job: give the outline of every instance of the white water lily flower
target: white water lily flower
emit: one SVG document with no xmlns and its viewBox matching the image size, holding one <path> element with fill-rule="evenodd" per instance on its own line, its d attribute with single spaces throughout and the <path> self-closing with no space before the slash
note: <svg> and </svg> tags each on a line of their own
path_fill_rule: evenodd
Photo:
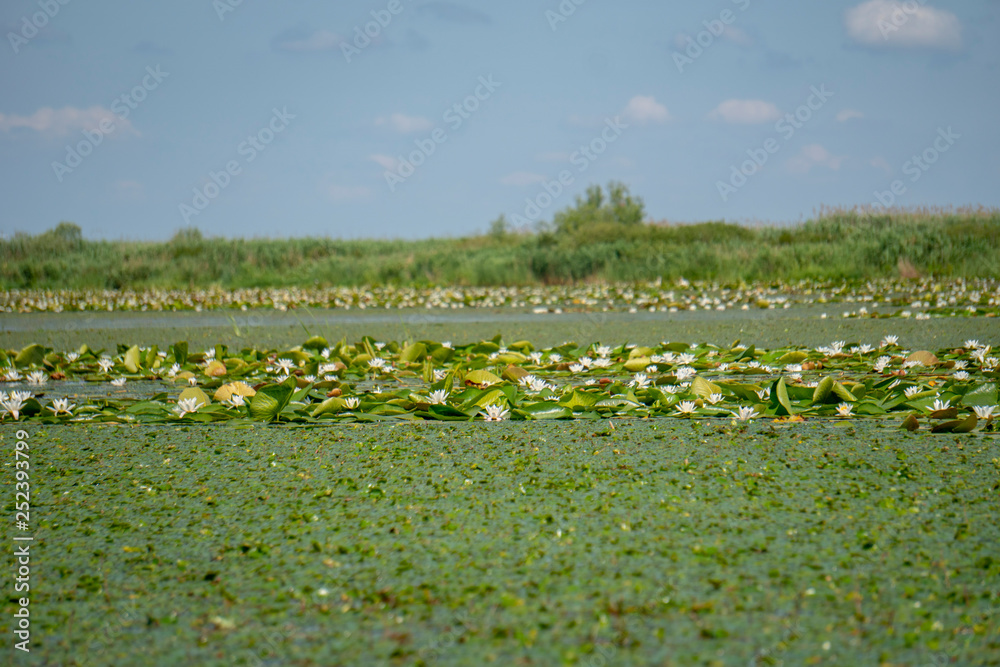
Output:
<svg viewBox="0 0 1000 667">
<path fill-rule="evenodd" d="M 961 370 L 967 368 L 967 362 L 964 360 L 958 360 L 953 362 L 953 368 L 956 370 Z"/>
<path fill-rule="evenodd" d="M 36 370 L 29 373 L 26 378 L 29 385 L 40 385 L 45 384 L 48 380 L 47 374 L 41 371 Z"/>
<path fill-rule="evenodd" d="M 549 356 L 549 361 L 552 363 L 558 363 L 562 360 L 562 356 L 560 354 L 556 353 L 550 353 Z"/>
<path fill-rule="evenodd" d="M 710 404 L 715 405 L 723 401 L 724 399 L 724 395 L 720 393 L 713 393 L 708 396 L 707 400 Z"/>
<path fill-rule="evenodd" d="M 837 408 L 838 415 L 842 417 L 850 417 L 854 415 L 852 415 L 853 405 L 849 403 L 841 403 Z"/>
<path fill-rule="evenodd" d="M 593 365 L 594 360 L 589 357 L 585 356 L 579 358 L 578 361 L 579 364 L 588 369 Z"/>
<path fill-rule="evenodd" d="M 891 363 L 891 358 L 887 356 L 880 356 L 875 362 L 873 366 L 874 371 L 879 373 L 883 372 L 886 367 Z"/>
<path fill-rule="evenodd" d="M 696 360 L 696 356 L 692 354 L 688 353 L 682 353 L 675 358 L 678 364 L 686 365 L 694 363 Z"/>
<path fill-rule="evenodd" d="M 113 360 L 107 357 L 102 357 L 98 362 L 99 367 L 101 368 L 102 372 L 107 373 L 113 368 L 114 364 Z"/>
<path fill-rule="evenodd" d="M 508 410 L 498 405 L 485 405 L 486 414 L 484 418 L 485 421 L 502 421 L 508 419 Z"/>
<path fill-rule="evenodd" d="M 594 368 L 607 368 L 611 366 L 613 362 L 610 358 L 604 357 L 596 359 L 593 363 Z"/>
<path fill-rule="evenodd" d="M 765 389 L 756 390 L 755 392 L 761 400 L 768 400 L 770 396 L 770 390 L 765 388 Z"/>
<path fill-rule="evenodd" d="M 71 363 L 75 361 L 79 358 L 79 353 L 74 351 L 75 352 L 70 352 L 66 354 L 66 360 L 70 362 Z"/>
<path fill-rule="evenodd" d="M 369 367 L 375 369 L 383 369 L 386 365 L 386 360 L 382 358 L 378 357 L 374 357 L 368 361 Z"/>
<path fill-rule="evenodd" d="M 440 381 L 444 379 L 447 375 L 449 371 L 445 369 L 435 369 L 434 372 L 434 377 L 436 381 Z"/>
<path fill-rule="evenodd" d="M 599 346 L 595 349 L 595 353 L 600 357 L 606 357 L 610 356 L 612 349 L 608 346 Z"/>
<path fill-rule="evenodd" d="M 111 384 L 116 387 L 121 387 L 125 385 L 127 380 L 125 377 L 121 377 L 111 380 Z"/>
<path fill-rule="evenodd" d="M 228 399 L 222 402 L 228 407 L 233 409 L 241 407 L 245 405 L 245 399 L 243 395 L 236 393 L 232 393 Z"/>
<path fill-rule="evenodd" d="M 360 402 L 359 398 L 355 397 L 349 397 L 343 400 L 346 408 L 352 410 L 356 409 L 359 406 Z"/>
<path fill-rule="evenodd" d="M 891 345 L 893 346 L 897 345 L 898 341 L 898 335 L 885 335 L 880 342 L 879 347 L 887 347 Z"/>
<path fill-rule="evenodd" d="M 999 406 L 994 405 L 990 406 L 973 406 L 973 410 L 979 419 L 988 419 L 992 417 L 993 413 L 997 408 Z"/>
<path fill-rule="evenodd" d="M 323 348 L 320 354 L 322 358 L 327 359 L 331 356 L 332 352 L 331 348 L 326 347 L 328 348 Z"/>
<path fill-rule="evenodd" d="M 634 376 L 632 381 L 627 385 L 639 389 L 646 389 L 649 385 L 649 381 L 647 375 L 643 373 L 638 373 L 634 375 Z"/>
<path fill-rule="evenodd" d="M 290 375 L 291 372 L 294 366 L 293 361 L 289 359 L 278 359 L 276 362 L 277 371 L 285 375 Z"/>
<path fill-rule="evenodd" d="M 216 351 L 214 347 L 207 349 L 203 353 L 206 360 L 214 360 L 216 353 Z"/>
<path fill-rule="evenodd" d="M 978 349 L 981 345 L 979 341 L 974 339 L 970 339 L 965 341 L 963 345 L 965 349 Z"/>
<path fill-rule="evenodd" d="M 74 404 L 70 404 L 68 398 L 58 398 L 53 400 L 50 406 L 46 408 L 53 411 L 55 415 L 64 414 L 72 416 L 72 409 L 75 409 L 76 405 Z"/>
<path fill-rule="evenodd" d="M 689 415 L 694 413 L 697 409 L 697 404 L 693 401 L 681 401 L 676 407 L 677 411 L 682 415 Z"/>
<path fill-rule="evenodd" d="M 173 363 L 168 372 L 168 377 L 174 377 L 177 373 L 181 371 L 181 366 L 177 363 Z"/>
<path fill-rule="evenodd" d="M 681 366 L 674 371 L 674 374 L 679 382 L 693 377 L 697 374 L 696 370 L 689 366 Z"/>
<path fill-rule="evenodd" d="M 931 406 L 931 410 L 934 411 L 946 410 L 950 408 L 950 400 L 943 401 L 939 399 L 934 401 L 933 405 Z"/>
<path fill-rule="evenodd" d="M 533 352 L 529 354 L 529 358 L 531 359 L 532 363 L 536 365 L 540 364 L 542 357 L 542 352 Z"/>
<path fill-rule="evenodd" d="M 742 406 L 736 411 L 731 412 L 735 418 L 741 421 L 748 421 L 758 416 L 758 414 L 754 408 L 747 406 Z"/>
<path fill-rule="evenodd" d="M 569 370 L 574 373 L 578 373 L 582 372 L 586 369 L 582 364 L 574 363 L 569 366 Z"/>
<path fill-rule="evenodd" d="M 904 395 L 909 398 L 920 392 L 921 388 L 917 386 L 911 386 L 904 389 Z"/>
<path fill-rule="evenodd" d="M 433 404 L 440 405 L 444 405 L 449 394 L 447 390 L 442 389 L 431 392 L 428 399 L 428 403 Z"/>
<path fill-rule="evenodd" d="M 191 386 L 197 386 L 197 378 L 195 377 L 190 377 L 192 378 L 188 378 L 188 384 Z"/>
<path fill-rule="evenodd" d="M 16 382 L 21 380 L 21 376 L 17 370 L 12 368 L 13 369 L 8 370 L 4 377 L 6 382 Z"/>
<path fill-rule="evenodd" d="M 177 404 L 172 410 L 177 414 L 178 418 L 182 418 L 187 414 L 196 412 L 204 403 L 199 401 L 196 397 L 184 399 L 179 399 Z"/>
<path fill-rule="evenodd" d="M 954 379 L 961 381 L 964 381 L 968 380 L 970 376 L 968 372 L 964 371 L 958 371 L 953 374 Z"/>
<path fill-rule="evenodd" d="M 19 419 L 20 410 L 22 409 L 24 401 L 19 394 L 19 392 L 14 392 L 2 402 L 3 412 L 9 414 L 15 421 Z"/>
</svg>

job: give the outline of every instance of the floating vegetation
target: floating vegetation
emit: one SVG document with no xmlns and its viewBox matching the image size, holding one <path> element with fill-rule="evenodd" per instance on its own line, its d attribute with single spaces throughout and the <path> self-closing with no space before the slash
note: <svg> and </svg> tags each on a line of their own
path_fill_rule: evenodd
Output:
<svg viewBox="0 0 1000 667">
<path fill-rule="evenodd" d="M 155 423 L 245 420 L 309 424 L 403 420 L 473 421 L 630 418 L 719 419 L 742 421 L 765 418 L 787 421 L 899 418 L 910 431 L 928 424 L 934 432 L 991 431 L 997 407 L 1000 364 L 990 345 L 974 339 L 937 351 L 903 349 L 895 335 L 868 343 L 838 341 L 813 349 L 794 347 L 766 350 L 736 343 L 728 347 L 680 342 L 606 345 L 568 343 L 538 350 L 528 340 L 505 343 L 500 337 L 462 345 L 435 341 L 379 342 L 368 336 L 353 344 L 343 340 L 332 344 L 318 335 L 288 350 L 245 348 L 233 351 L 224 344 L 193 352 L 184 341 L 165 348 L 119 345 L 115 351 L 93 350 L 85 345 L 73 352 L 57 352 L 36 344 L 0 353 L 1 421 Z"/>
<path fill-rule="evenodd" d="M 281 311 L 298 308 L 365 309 L 414 309 L 451 310 L 469 308 L 506 308 L 529 309 L 537 313 L 562 312 L 676 312 L 706 310 L 714 311 L 788 308 L 794 305 L 831 304 L 830 316 L 859 317 L 917 317 L 960 315 L 996 316 L 1000 310 L 1000 279 L 956 280 L 875 280 L 859 283 L 804 281 L 761 284 L 694 282 L 681 279 L 674 282 L 595 284 L 566 286 L 452 287 L 353 287 L 165 290 L 30 290 L 14 289 L 0 292 L 0 312 L 151 311 L 155 312 L 271 309 Z"/>
</svg>

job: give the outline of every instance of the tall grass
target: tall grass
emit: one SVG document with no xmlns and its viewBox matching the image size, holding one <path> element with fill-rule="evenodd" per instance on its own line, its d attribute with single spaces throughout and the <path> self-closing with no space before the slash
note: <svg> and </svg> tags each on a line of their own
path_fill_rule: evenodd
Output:
<svg viewBox="0 0 1000 667">
<path fill-rule="evenodd" d="M 748 227 L 718 222 L 684 225 L 653 224 L 625 226 L 611 223 L 593 224 L 568 233 L 512 233 L 411 241 L 335 240 L 327 238 L 268 240 L 205 238 L 195 231 L 180 232 L 169 242 L 91 241 L 82 240 L 75 226 L 66 224 L 36 236 L 21 234 L 0 242 L 0 284 L 4 289 L 21 288 L 117 289 L 136 288 L 319 286 L 375 284 L 418 285 L 490 285 L 649 280 L 659 277 L 717 280 L 723 282 L 812 279 L 827 280 L 892 277 L 903 265 L 923 274 L 968 278 L 1000 276 L 1000 209 L 907 209 L 873 215 L 857 209 L 824 209 L 813 219 L 792 227 L 761 226 Z"/>
</svg>

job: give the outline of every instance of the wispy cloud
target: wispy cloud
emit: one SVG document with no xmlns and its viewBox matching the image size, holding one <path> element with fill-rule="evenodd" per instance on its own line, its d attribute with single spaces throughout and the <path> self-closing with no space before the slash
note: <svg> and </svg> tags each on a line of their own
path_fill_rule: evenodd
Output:
<svg viewBox="0 0 1000 667">
<path fill-rule="evenodd" d="M 121 136 L 130 134 L 136 136 L 141 136 L 128 119 L 122 119 L 108 109 L 101 106 L 94 106 L 89 108 L 65 107 L 61 109 L 46 107 L 40 109 L 28 116 L 0 114 L 0 130 L 7 132 L 17 129 L 24 129 L 34 131 L 46 137 L 62 137 L 77 131 L 88 130 L 92 131 L 100 129 L 101 123 L 106 121 L 112 123 L 115 128 L 114 134 Z"/>
<path fill-rule="evenodd" d="M 902 47 L 959 50 L 962 46 L 962 26 L 956 15 L 948 11 L 933 8 L 923 3 L 901 3 L 890 0 L 869 0 L 846 11 L 845 23 L 849 36 L 857 42 L 870 47 Z"/>
<path fill-rule="evenodd" d="M 422 117 L 410 116 L 400 113 L 395 113 L 388 116 L 383 116 L 375 119 L 375 125 L 389 127 L 395 131 L 403 134 L 428 130 L 433 127 L 433 123 L 428 119 Z"/>
<path fill-rule="evenodd" d="M 275 50 L 293 53 L 311 53 L 335 51 L 340 50 L 344 38 L 337 33 L 323 29 L 308 32 L 300 28 L 296 28 L 282 33 L 272 41 L 272 45 Z"/>
<path fill-rule="evenodd" d="M 638 123 L 646 123 L 653 122 L 660 123 L 669 121 L 671 117 L 666 106 L 657 102 L 653 96 L 649 96 L 637 95 L 631 99 L 623 111 L 623 115 L 627 118 Z"/>
<path fill-rule="evenodd" d="M 522 187 L 544 182 L 547 178 L 543 175 L 526 172 L 515 172 L 504 176 L 501 180 L 502 184 L 510 186 Z"/>
<path fill-rule="evenodd" d="M 374 154 L 369 156 L 370 160 L 376 163 L 383 168 L 390 171 L 395 171 L 399 165 L 399 160 L 396 158 L 388 155 L 380 154 Z"/>
<path fill-rule="evenodd" d="M 808 174 L 814 166 L 823 166 L 834 170 L 838 170 L 847 157 L 831 155 L 821 144 L 810 144 L 803 147 L 799 154 L 789 159 L 786 164 L 789 171 L 795 174 Z"/>
<path fill-rule="evenodd" d="M 120 200 L 133 201 L 138 201 L 143 199 L 145 194 L 145 188 L 140 182 L 133 180 L 120 180 L 114 183 L 113 189 L 115 197 Z"/>
<path fill-rule="evenodd" d="M 862 118 L 865 116 L 862 112 L 852 109 L 845 109 L 838 112 L 835 119 L 839 122 L 845 122 L 852 119 L 857 118 Z"/>
<path fill-rule="evenodd" d="M 759 124 L 774 121 L 781 117 L 781 113 L 774 104 L 762 100 L 746 99 L 731 99 L 723 102 L 709 114 L 710 118 L 733 124 Z"/>
</svg>

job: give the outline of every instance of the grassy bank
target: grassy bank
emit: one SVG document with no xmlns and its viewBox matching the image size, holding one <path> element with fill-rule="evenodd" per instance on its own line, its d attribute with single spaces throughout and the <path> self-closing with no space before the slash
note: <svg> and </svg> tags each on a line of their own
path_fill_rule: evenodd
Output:
<svg viewBox="0 0 1000 667">
<path fill-rule="evenodd" d="M 4 289 L 25 288 L 104 289 L 365 285 L 502 285 L 553 284 L 586 281 L 626 281 L 684 277 L 693 280 L 737 280 L 860 279 L 927 274 L 957 277 L 990 277 L 1000 275 L 1000 209 L 966 209 L 950 211 L 895 211 L 875 216 L 848 210 L 828 210 L 802 224 L 790 227 L 749 227 L 717 222 L 686 225 L 618 223 L 601 219 L 577 227 L 515 233 L 495 224 L 491 234 L 458 238 L 417 240 L 247 239 L 205 238 L 194 229 L 180 232 L 168 242 L 88 241 L 81 238 L 77 226 L 66 223 L 39 235 L 20 234 L 0 242 L 0 284 Z"/>
</svg>

